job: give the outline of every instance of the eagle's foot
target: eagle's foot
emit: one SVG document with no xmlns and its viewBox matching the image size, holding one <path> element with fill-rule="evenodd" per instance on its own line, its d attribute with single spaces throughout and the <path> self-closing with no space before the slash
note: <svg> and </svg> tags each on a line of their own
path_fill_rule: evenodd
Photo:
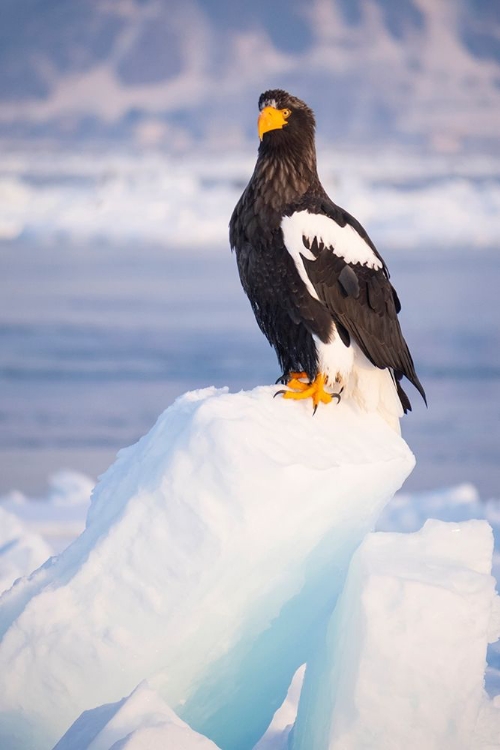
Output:
<svg viewBox="0 0 500 750">
<path fill-rule="evenodd" d="M 275 382 L 277 384 L 281 384 L 288 385 L 291 379 L 297 379 L 295 380 L 304 379 L 309 379 L 308 373 L 304 372 L 290 372 L 287 374 L 283 373 Z"/>
<path fill-rule="evenodd" d="M 296 391 L 303 392 L 311 388 L 312 384 L 309 380 L 309 376 L 304 372 L 291 372 L 287 381 L 286 385 Z M 303 382 L 305 378 L 308 382 Z M 284 391 L 285 393 L 288 391 Z"/>
<path fill-rule="evenodd" d="M 311 388 L 312 384 L 309 380 L 309 375 L 305 372 L 291 372 L 286 376 L 281 376 L 283 377 L 276 382 L 281 382 L 296 391 L 303 392 Z M 273 397 L 274 398 L 279 395 L 288 393 L 288 390 L 283 389 L 276 392 Z M 303 382 L 303 379 L 307 379 L 307 382 Z"/>
<path fill-rule="evenodd" d="M 305 383 L 298 379 L 300 377 L 307 377 L 306 373 L 291 373 L 291 378 L 286 385 L 293 390 L 279 391 L 287 399 L 300 400 L 308 398 L 312 398 L 313 404 L 313 414 L 315 414 L 319 403 L 330 403 L 335 396 L 340 402 L 340 394 L 331 394 L 324 389 L 325 383 L 325 378 L 323 374 L 318 374 L 314 381 Z"/>
</svg>

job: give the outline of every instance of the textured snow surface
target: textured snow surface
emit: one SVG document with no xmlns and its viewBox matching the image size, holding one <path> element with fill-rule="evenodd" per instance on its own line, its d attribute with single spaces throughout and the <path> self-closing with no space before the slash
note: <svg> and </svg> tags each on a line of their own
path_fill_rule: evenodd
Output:
<svg viewBox="0 0 500 750">
<path fill-rule="evenodd" d="M 295 674 L 284 702 L 276 712 L 270 725 L 264 735 L 253 750 L 287 750 L 288 746 L 288 738 L 295 722 L 297 712 L 297 708 L 302 688 L 306 665 L 302 665 Z"/>
<path fill-rule="evenodd" d="M 86 516 L 94 483 L 89 477 L 76 471 L 60 470 L 49 477 L 49 484 L 47 492 L 43 497 L 29 498 L 17 490 L 0 497 L 0 508 L 18 517 L 31 532 L 42 537 L 55 552 L 62 551 L 70 542 L 84 530 Z M 47 559 L 47 553 L 44 558 L 40 557 L 31 570 L 23 569 L 18 575 L 26 575 Z"/>
<path fill-rule="evenodd" d="M 84 712 L 55 746 L 55 750 L 216 750 L 216 744 L 190 729 L 144 681 L 134 690 L 130 696 L 115 703 L 106 705 Z"/>
<path fill-rule="evenodd" d="M 253 748 L 284 699 L 296 669 L 310 658 L 342 588 L 351 555 L 412 468 L 415 460 L 403 440 L 377 416 L 364 414 L 346 400 L 338 406 L 321 408 L 313 419 L 310 406 L 272 398 L 274 388 L 260 388 L 248 393 L 231 394 L 211 389 L 186 394 L 161 416 L 152 430 L 134 446 L 123 450 L 95 489 L 85 532 L 66 550 L 0 599 L 0 748 L 40 750 L 51 747 L 83 711 L 120 700 L 145 679 L 179 716 L 222 748 Z"/>
<path fill-rule="evenodd" d="M 329 626 L 325 642 L 308 666 L 292 743 L 293 750 L 328 748 L 332 750 L 360 750 L 364 748 L 378 748 L 386 750 L 464 750 L 479 746 L 475 741 L 475 728 L 484 699 L 483 687 L 487 644 L 499 637 L 498 598 L 495 593 L 495 579 L 490 575 L 493 538 L 491 527 L 484 521 L 470 521 L 459 524 L 430 520 L 415 534 L 381 533 L 369 534 L 353 557 L 345 587 Z"/>
<path fill-rule="evenodd" d="M 52 554 L 52 550 L 40 535 L 28 529 L 18 517 L 12 513 L 8 512 L 0 504 L 0 594 L 11 586 L 17 578 L 27 575 L 44 562 Z"/>
<path fill-rule="evenodd" d="M 454 487 L 427 491 L 414 494 L 410 494 L 403 492 L 397 493 L 382 513 L 375 528 L 381 531 L 402 531 L 411 532 L 419 530 L 428 518 L 457 522 L 476 519 L 485 519 L 493 529 L 495 544 L 493 555 L 493 576 L 500 582 L 500 500 L 496 499 L 481 500 L 477 489 L 471 484 L 465 483 Z M 500 671 L 498 677 L 498 690 L 500 693 Z"/>
</svg>

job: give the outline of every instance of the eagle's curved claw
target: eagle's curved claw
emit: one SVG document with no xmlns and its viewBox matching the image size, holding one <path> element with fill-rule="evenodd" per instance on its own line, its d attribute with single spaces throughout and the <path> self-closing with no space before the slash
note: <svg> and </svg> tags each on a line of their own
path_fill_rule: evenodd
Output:
<svg viewBox="0 0 500 750">
<path fill-rule="evenodd" d="M 281 391 L 275 394 L 282 393 L 285 399 L 301 400 L 311 398 L 313 402 L 313 415 L 316 413 L 317 407 L 320 402 L 327 404 L 330 403 L 335 395 L 340 399 L 339 394 L 332 394 L 324 389 L 326 379 L 324 375 L 320 373 L 315 377 L 314 381 L 305 383 L 297 378 L 297 374 L 300 377 L 307 377 L 307 375 L 302 373 L 291 373 L 289 382 L 287 384 L 291 390 Z"/>
<path fill-rule="evenodd" d="M 340 403 L 341 399 L 341 395 L 344 389 L 344 387 L 342 387 L 338 393 L 335 393 L 331 394 L 333 399 L 334 398 L 337 399 L 337 404 Z"/>
</svg>

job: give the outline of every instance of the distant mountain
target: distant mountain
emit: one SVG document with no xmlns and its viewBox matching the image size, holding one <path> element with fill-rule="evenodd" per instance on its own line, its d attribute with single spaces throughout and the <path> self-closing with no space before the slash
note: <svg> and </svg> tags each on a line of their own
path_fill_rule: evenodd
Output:
<svg viewBox="0 0 500 750">
<path fill-rule="evenodd" d="M 2 0 L 0 15 L 0 135 L 9 138 L 108 139 L 165 145 L 178 150 L 200 141 L 215 147 L 241 144 L 255 135 L 256 98 L 264 88 L 283 87 L 307 100 L 317 112 L 320 136 L 329 140 L 377 142 L 389 139 L 428 144 L 440 150 L 451 151 L 474 145 L 500 145 L 500 8 L 498 0 L 312 0 L 254 0 L 250 3 L 219 0 Z"/>
</svg>

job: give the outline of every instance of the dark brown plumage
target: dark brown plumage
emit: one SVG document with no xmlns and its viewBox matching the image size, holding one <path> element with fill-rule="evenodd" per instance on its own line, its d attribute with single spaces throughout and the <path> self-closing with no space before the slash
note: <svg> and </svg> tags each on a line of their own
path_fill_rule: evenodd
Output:
<svg viewBox="0 0 500 750">
<path fill-rule="evenodd" d="M 319 180 L 316 163 L 314 114 L 305 103 L 281 90 L 270 90 L 260 96 L 259 128 L 263 131 L 255 170 L 233 213 L 230 223 L 230 243 L 236 254 L 240 278 L 261 329 L 275 349 L 283 372 L 282 381 L 287 382 L 292 372 L 306 372 L 311 382 L 321 371 L 328 382 L 346 386 L 362 358 L 358 349 L 375 368 L 389 370 L 404 410 L 411 409 L 409 400 L 399 384 L 403 376 L 409 379 L 425 399 L 425 395 L 399 324 L 400 302 L 389 278 L 387 267 L 364 229 L 357 220 L 328 197 Z M 335 363 L 335 356 L 339 356 L 339 367 Z"/>
</svg>

